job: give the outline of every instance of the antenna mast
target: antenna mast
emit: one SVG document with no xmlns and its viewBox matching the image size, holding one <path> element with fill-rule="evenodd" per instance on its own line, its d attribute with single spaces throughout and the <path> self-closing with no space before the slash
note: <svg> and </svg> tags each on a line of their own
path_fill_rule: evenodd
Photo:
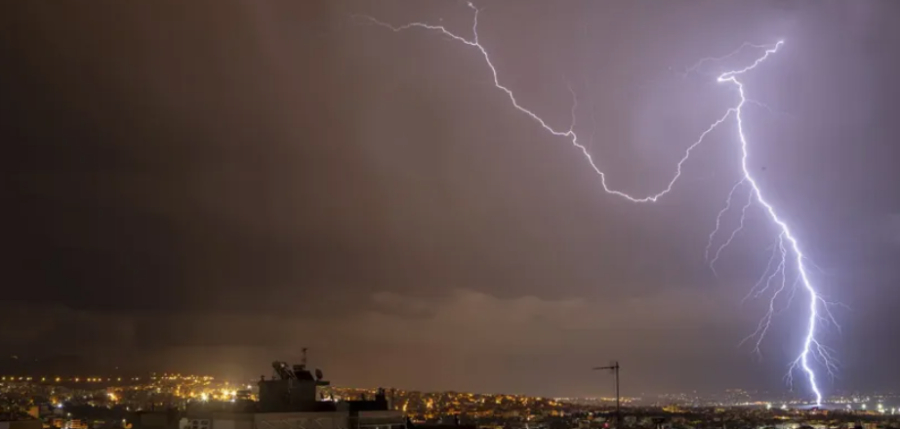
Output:
<svg viewBox="0 0 900 429">
<path fill-rule="evenodd" d="M 606 366 L 593 368 L 593 370 L 609 370 L 614 372 L 615 376 L 616 404 L 616 429 L 622 429 L 621 422 L 620 400 L 619 385 L 619 369 L 620 367 L 618 361 L 613 361 L 612 365 Z"/>
</svg>

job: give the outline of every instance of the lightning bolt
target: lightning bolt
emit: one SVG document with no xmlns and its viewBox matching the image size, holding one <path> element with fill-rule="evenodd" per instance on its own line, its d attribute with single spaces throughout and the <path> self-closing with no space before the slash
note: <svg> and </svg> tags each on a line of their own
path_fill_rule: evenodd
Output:
<svg viewBox="0 0 900 429">
<path fill-rule="evenodd" d="M 765 199 L 756 179 L 750 172 L 748 165 L 749 152 L 747 139 L 744 131 L 743 108 L 747 103 L 744 84 L 737 78 L 754 69 L 783 46 L 783 41 L 778 41 L 774 46 L 768 49 L 750 65 L 744 68 L 723 73 L 716 80 L 721 83 L 729 83 L 737 87 L 739 98 L 738 106 L 734 107 L 741 150 L 741 167 L 744 178 L 751 187 L 756 199 L 764 208 L 771 219 L 781 230 L 779 245 L 782 250 L 780 268 L 782 275 L 781 287 L 771 297 L 769 309 L 761 322 L 767 330 L 774 311 L 774 302 L 785 287 L 784 272 L 788 256 L 785 241 L 794 257 L 800 283 L 809 295 L 809 311 L 805 337 L 799 355 L 791 364 L 786 377 L 790 384 L 793 380 L 792 375 L 795 369 L 802 370 L 806 375 L 811 389 L 815 396 L 816 404 L 820 407 L 822 400 L 822 394 L 818 386 L 816 374 L 811 365 L 811 358 L 819 361 L 833 377 L 836 366 L 836 362 L 830 349 L 822 345 L 817 336 L 817 322 L 824 316 L 819 314 L 821 309 L 831 322 L 836 322 L 828 308 L 828 302 L 822 298 L 812 283 L 805 264 L 806 258 L 797 239 L 787 224 L 777 213 L 774 207 Z M 759 333 L 760 342 L 764 336 L 765 329 Z"/>
<path fill-rule="evenodd" d="M 600 177 L 601 184 L 605 192 L 624 198 L 632 202 L 639 203 L 655 202 L 660 198 L 670 192 L 682 174 L 682 166 L 689 158 L 692 151 L 719 125 L 727 120 L 737 109 L 730 109 L 721 117 L 700 134 L 698 138 L 686 149 L 684 154 L 677 164 L 675 174 L 663 189 L 657 193 L 644 196 L 633 196 L 623 191 L 615 189 L 609 186 L 606 173 L 600 169 L 586 146 L 582 144 L 574 130 L 574 104 L 572 120 L 568 129 L 555 129 L 537 114 L 519 104 L 512 90 L 502 84 L 499 79 L 499 75 L 486 48 L 479 42 L 478 27 L 479 9 L 470 2 L 466 4 L 474 13 L 472 30 L 473 36 L 468 38 L 455 34 L 442 25 L 435 25 L 419 22 L 410 23 L 400 26 L 395 26 L 368 16 L 358 16 L 375 24 L 397 32 L 416 28 L 435 31 L 453 40 L 477 49 L 480 53 L 491 72 L 494 86 L 506 94 L 512 106 L 532 119 L 551 135 L 568 139 L 582 154 L 596 174 Z"/>
<path fill-rule="evenodd" d="M 697 71 L 707 62 L 718 62 L 732 57 L 745 48 L 765 49 L 761 56 L 744 68 L 723 72 L 717 78 L 717 82 L 729 84 L 737 89 L 738 99 L 736 105 L 728 109 L 708 127 L 689 145 L 676 165 L 674 174 L 662 190 L 648 195 L 635 196 L 609 186 L 606 174 L 599 167 L 574 130 L 577 101 L 570 86 L 573 96 L 572 119 L 567 129 L 554 128 L 535 112 L 521 105 L 512 90 L 500 82 L 499 74 L 487 50 L 478 38 L 479 10 L 471 1 L 467 5 L 473 11 L 472 36 L 467 37 L 456 34 L 442 25 L 414 22 L 398 26 L 387 23 L 368 16 L 359 16 L 372 23 L 396 32 L 417 29 L 435 32 L 478 51 L 492 74 L 494 86 L 506 95 L 513 107 L 533 120 L 550 135 L 566 139 L 579 150 L 599 178 L 604 192 L 638 203 L 655 202 L 670 192 L 682 174 L 682 168 L 689 158 L 691 153 L 713 130 L 733 116 L 737 124 L 738 140 L 741 150 L 741 180 L 735 184 L 728 196 L 726 207 L 719 212 L 716 221 L 716 229 L 710 234 L 706 255 L 711 267 L 743 227 L 746 210 L 755 200 L 762 206 L 770 219 L 780 230 L 778 240 L 763 277 L 768 273 L 775 258 L 780 254 L 780 261 L 775 271 L 768 276 L 762 289 L 762 277 L 750 292 L 758 296 L 769 289 L 774 279 L 780 274 L 781 279 L 771 298 L 766 315 L 761 319 L 755 332 L 741 342 L 756 338 L 755 349 L 757 353 L 776 311 L 776 300 L 787 288 L 786 271 L 791 255 L 798 275 L 797 281 L 809 294 L 809 313 L 805 329 L 806 334 L 797 357 L 791 363 L 785 379 L 792 384 L 794 371 L 801 371 L 806 375 L 817 405 L 821 405 L 823 399 L 811 361 L 818 361 L 832 376 L 837 365 L 831 350 L 821 344 L 818 338 L 817 323 L 822 320 L 837 324 L 828 307 L 832 304 L 821 297 L 809 277 L 805 263 L 806 258 L 797 239 L 790 228 L 764 196 L 759 184 L 748 168 L 749 153 L 742 112 L 746 104 L 761 104 L 745 96 L 745 88 L 739 77 L 753 70 L 781 48 L 784 41 L 779 41 L 773 45 L 755 45 L 746 43 L 735 51 L 722 57 L 703 58 L 685 73 Z M 721 217 L 729 210 L 734 192 L 744 184 L 749 185 L 748 199 L 742 208 L 740 225 L 717 250 L 710 261 L 709 257 L 715 236 L 719 229 Z"/>
</svg>

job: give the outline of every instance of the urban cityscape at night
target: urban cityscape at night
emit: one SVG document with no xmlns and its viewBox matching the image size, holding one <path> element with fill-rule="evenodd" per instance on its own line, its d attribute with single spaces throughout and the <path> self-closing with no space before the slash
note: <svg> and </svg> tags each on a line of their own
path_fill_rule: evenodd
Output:
<svg viewBox="0 0 900 429">
<path fill-rule="evenodd" d="M 65 429 L 102 428 L 192 428 L 196 426 L 227 427 L 267 416 L 285 420 L 285 411 L 301 420 L 307 413 L 334 420 L 355 416 L 358 427 L 368 411 L 378 411 L 378 400 L 384 400 L 380 412 L 369 425 L 376 426 L 393 417 L 395 424 L 428 427 L 460 426 L 485 428 L 607 428 L 616 421 L 615 397 L 575 398 L 549 398 L 507 394 L 488 394 L 461 392 L 422 392 L 399 389 L 338 387 L 313 376 L 304 366 L 275 362 L 273 376 L 256 380 L 224 381 L 208 375 L 152 374 L 141 377 L 60 377 L 13 375 L 0 377 L 0 405 L 3 413 L 24 428 L 51 427 Z M 624 408 L 620 408 L 623 427 L 716 428 L 720 427 L 747 428 L 767 427 L 793 429 L 810 426 L 816 428 L 879 428 L 900 426 L 900 394 L 851 395 L 830 397 L 826 408 L 809 407 L 808 402 L 788 397 L 775 398 L 756 392 L 731 389 L 714 395 L 675 394 L 619 398 Z M 291 401 L 281 409 L 268 386 L 281 383 L 289 384 L 300 391 L 305 382 L 314 387 L 307 401 Z M 335 422 L 336 427 L 350 427 Z"/>
<path fill-rule="evenodd" d="M 900 0 L 338 0 L 9 0 L 0 7 L 0 171 L 4 257 L 0 258 L 0 429 L 900 429 L 900 203 L 900 48 Z"/>
</svg>

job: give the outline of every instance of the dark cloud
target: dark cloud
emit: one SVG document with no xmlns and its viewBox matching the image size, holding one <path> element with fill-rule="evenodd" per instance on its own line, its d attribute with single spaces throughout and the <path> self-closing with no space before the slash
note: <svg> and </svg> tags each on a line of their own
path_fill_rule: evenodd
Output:
<svg viewBox="0 0 900 429">
<path fill-rule="evenodd" d="M 304 345 L 337 384 L 564 394 L 605 393 L 586 369 L 617 357 L 628 370 L 626 392 L 756 387 L 777 390 L 796 346 L 804 308 L 796 305 L 780 314 L 758 358 L 738 341 L 754 330 L 766 302 L 741 301 L 763 270 L 776 234 L 759 207 L 749 209 L 745 230 L 723 255 L 715 278 L 702 257 L 710 230 L 739 171 L 733 124 L 721 127 L 694 153 L 673 193 L 656 204 L 634 204 L 603 193 L 598 178 L 567 140 L 550 137 L 495 89 L 479 52 L 427 32 L 394 33 L 352 17 L 365 13 L 396 24 L 421 19 L 469 32 L 472 11 L 457 2 L 190 2 L 60 4 L 20 0 L 1 13 L 0 124 L 4 239 L 1 351 L 80 368 L 190 370 L 254 377 L 273 359 L 296 359 Z M 578 100 L 576 127 L 614 188 L 645 195 L 666 186 L 683 151 L 736 97 L 710 78 L 722 68 L 748 60 L 740 55 L 685 77 L 682 72 L 704 57 L 724 55 L 744 42 L 767 43 L 784 36 L 785 49 L 746 80 L 752 104 L 746 112 L 753 149 L 750 164 L 818 267 L 814 278 L 828 296 L 852 308 L 838 311 L 844 334 L 829 337 L 844 361 L 844 376 L 828 388 L 878 388 L 900 380 L 885 357 L 897 352 L 884 339 L 897 329 L 896 215 L 899 211 L 894 83 L 899 32 L 889 23 L 893 2 L 587 2 L 567 4 L 493 1 L 483 4 L 480 39 L 490 49 L 504 83 L 548 122 L 561 128 L 571 123 L 572 87 Z"/>
</svg>

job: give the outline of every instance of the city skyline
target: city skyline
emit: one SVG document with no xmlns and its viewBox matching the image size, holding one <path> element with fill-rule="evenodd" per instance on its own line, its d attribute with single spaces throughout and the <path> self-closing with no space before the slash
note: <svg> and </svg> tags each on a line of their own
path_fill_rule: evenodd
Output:
<svg viewBox="0 0 900 429">
<path fill-rule="evenodd" d="M 228 380 L 200 374 L 162 373 L 151 373 L 138 376 L 114 377 L 80 376 L 55 377 L 29 376 L 0 376 L 0 388 L 34 390 L 61 389 L 90 392 L 106 392 L 101 396 L 117 405 L 126 397 L 121 393 L 129 391 L 155 393 L 170 397 L 165 400 L 210 401 L 230 402 L 238 395 L 254 401 L 258 400 L 256 386 L 260 379 Z M 531 400 L 542 400 L 553 408 L 563 404 L 590 407 L 614 407 L 616 397 L 593 396 L 583 397 L 549 397 L 519 394 L 508 392 L 420 391 L 388 386 L 370 387 L 336 385 L 321 388 L 318 395 L 328 401 L 357 400 L 384 390 L 396 408 L 403 408 L 398 402 L 409 401 L 403 398 L 417 397 L 419 412 L 424 411 L 427 402 L 444 399 L 457 403 L 460 397 L 475 404 L 489 402 L 500 404 L 505 401 L 526 403 Z M 692 392 L 649 394 L 620 398 L 624 407 L 651 407 L 682 406 L 690 408 L 739 407 L 792 410 L 803 410 L 814 406 L 809 399 L 781 392 L 762 392 L 739 389 L 728 389 L 718 392 Z M 891 415 L 900 413 L 900 392 L 841 392 L 827 398 L 823 409 L 867 411 Z M 69 401 L 58 398 L 52 405 L 56 406 Z M 93 393 L 82 397 L 95 398 Z M 153 402 L 152 398 L 141 399 Z"/>
<path fill-rule="evenodd" d="M 613 379 L 590 368 L 622 361 L 622 395 L 731 388 L 788 392 L 783 377 L 804 335 L 800 303 L 779 312 L 758 355 L 740 340 L 753 332 L 769 301 L 743 298 L 765 271 L 777 234 L 759 207 L 747 209 L 747 224 L 711 270 L 703 255 L 711 229 L 740 172 L 734 125 L 724 125 L 696 149 L 670 193 L 652 205 L 638 206 L 606 194 L 580 153 L 515 110 L 496 88 L 478 52 L 431 33 L 399 34 L 358 18 L 366 15 L 394 25 L 427 21 L 463 33 L 472 29 L 471 9 L 458 2 L 202 2 L 144 5 L 109 2 L 95 8 L 17 2 L 0 21 L 9 35 L 10 66 L 0 71 L 4 95 L 0 136 L 12 145 L 3 164 L 9 208 L 3 215 L 12 255 L 4 260 L 6 290 L 0 313 L 0 373 L 41 366 L 79 372 L 169 370 L 245 378 L 274 358 L 295 360 L 308 345 L 314 363 L 349 386 L 395 386 L 424 391 L 505 392 L 553 397 L 610 394 Z M 575 129 L 613 187 L 644 196 L 665 186 L 689 144 L 734 101 L 734 94 L 715 83 L 717 72 L 745 65 L 757 52 L 697 73 L 684 73 L 703 58 L 724 56 L 744 44 L 790 40 L 761 73 L 746 76 L 751 105 L 745 114 L 754 148 L 749 169 L 797 236 L 824 297 L 847 306 L 834 309 L 842 327 L 822 332 L 841 364 L 835 380 L 820 372 L 822 392 L 891 390 L 900 384 L 891 336 L 900 329 L 897 258 L 900 254 L 900 170 L 891 71 L 900 61 L 892 45 L 900 36 L 886 19 L 898 6 L 876 1 L 808 3 L 774 0 L 749 3 L 695 2 L 664 6 L 638 2 L 578 2 L 550 8 L 547 3 L 487 1 L 479 5 L 479 41 L 490 48 L 499 73 L 520 100 L 558 129 Z M 808 387 L 795 376 L 795 394 L 809 397 Z M 723 216 L 726 235 L 738 220 Z"/>
</svg>

